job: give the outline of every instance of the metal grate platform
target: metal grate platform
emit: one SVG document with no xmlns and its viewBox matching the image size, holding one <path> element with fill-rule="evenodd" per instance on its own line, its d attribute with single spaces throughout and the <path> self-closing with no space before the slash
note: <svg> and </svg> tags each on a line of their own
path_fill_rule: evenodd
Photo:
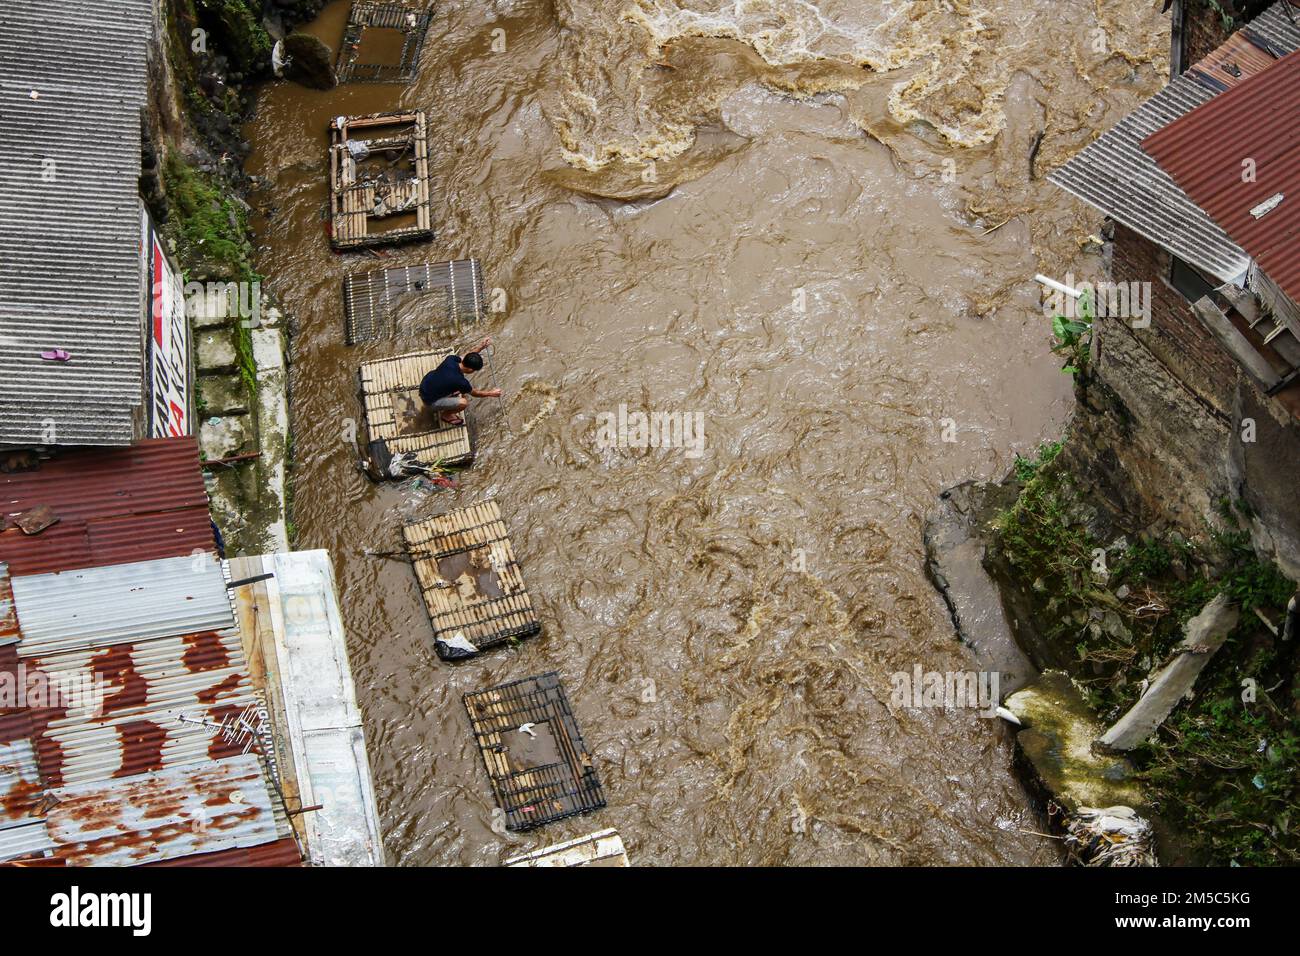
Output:
<svg viewBox="0 0 1300 956">
<path fill-rule="evenodd" d="M 503 644 L 537 635 L 541 630 L 496 502 L 491 501 L 403 526 L 402 533 L 435 634 L 435 650 L 443 660 L 463 659 Z"/>
<path fill-rule="evenodd" d="M 360 342 L 394 337 L 397 333 L 396 307 L 402 298 L 408 296 L 441 296 L 445 333 L 458 334 L 464 325 L 477 323 L 485 317 L 485 302 L 481 266 L 476 258 L 392 268 L 352 274 L 345 278 L 343 287 L 346 341 L 350 346 Z"/>
<path fill-rule="evenodd" d="M 415 6 L 398 3 L 385 3 L 356 0 L 352 4 L 336 66 L 336 75 L 339 83 L 356 82 L 411 83 L 417 75 L 420 57 L 433 13 L 433 5 Z M 367 31 L 394 30 L 402 36 L 402 44 L 395 62 L 364 62 Z"/>
<path fill-rule="evenodd" d="M 331 244 L 339 250 L 433 238 L 426 119 L 423 110 L 335 118 L 330 125 Z"/>
<path fill-rule="evenodd" d="M 359 379 L 364 407 L 370 455 L 379 474 L 386 474 L 388 457 L 401 453 L 412 453 L 425 464 L 462 465 L 472 460 L 473 454 L 468 425 L 445 425 L 438 413 L 425 407 L 419 395 L 419 385 L 425 374 L 438 366 L 444 358 L 453 353 L 446 349 L 413 352 L 390 358 L 365 362 L 359 368 Z"/>
<path fill-rule="evenodd" d="M 465 695 L 464 702 L 498 804 L 505 813 L 507 829 L 520 832 L 575 815 L 591 812 L 606 805 L 602 787 L 557 673 L 552 672 Z"/>
</svg>

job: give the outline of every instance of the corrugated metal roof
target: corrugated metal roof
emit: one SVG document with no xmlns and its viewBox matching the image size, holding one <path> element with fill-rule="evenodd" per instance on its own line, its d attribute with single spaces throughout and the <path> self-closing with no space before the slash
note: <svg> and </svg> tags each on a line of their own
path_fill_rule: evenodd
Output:
<svg viewBox="0 0 1300 956">
<path fill-rule="evenodd" d="M 253 686 L 220 562 L 205 555 L 14 579 L 14 604 L 23 639 L 0 647 L 0 670 L 27 687 L 38 674 L 46 696 L 18 711 L 0 712 L 0 832 L 22 826 L 28 831 L 0 836 L 0 849 L 25 865 L 61 860 L 74 864 L 127 864 L 184 858 L 241 859 L 256 865 L 289 860 L 289 847 L 269 847 L 292 837 L 292 829 L 262 757 L 264 701 Z M 195 807 L 220 807 L 231 757 L 246 763 L 239 788 L 248 798 L 243 808 L 222 809 L 205 819 L 194 815 Z M 52 857 L 26 858 L 40 833 L 31 824 L 47 822 Z M 263 845 L 269 848 L 252 856 L 244 852 Z"/>
<path fill-rule="evenodd" d="M 32 853 L 31 843 L 39 837 L 33 828 L 41 822 L 33 807 L 36 796 L 44 789 L 31 739 L 21 739 L 0 743 L 0 861 Z"/>
<path fill-rule="evenodd" d="M 0 475 L 0 512 L 9 515 L 44 504 L 51 506 L 60 521 L 31 537 L 15 528 L 0 533 L 0 560 L 8 562 L 12 575 L 25 575 L 184 555 L 215 549 L 196 438 L 190 437 L 143 440 L 125 449 L 82 449 L 65 451 L 33 470 Z"/>
<path fill-rule="evenodd" d="M 1292 0 L 1288 10 L 1286 0 L 1280 0 L 1248 23 L 1244 31 L 1270 47 L 1276 55 L 1281 56 L 1300 47 L 1300 0 Z"/>
<path fill-rule="evenodd" d="M 172 768 L 105 783 L 100 781 L 57 788 L 49 794 L 54 803 L 46 819 L 49 835 L 56 845 L 55 854 L 72 865 L 137 865 L 193 855 L 274 843 L 283 836 L 259 757 L 250 755 Z"/>
<path fill-rule="evenodd" d="M 1293 300 L 1300 302 L 1300 52 L 1293 52 L 1263 71 L 1147 138 L 1142 145 L 1189 196 L 1259 263 L 1260 268 Z M 1254 180 L 1245 175 L 1247 162 L 1254 164 Z"/>
<path fill-rule="evenodd" d="M 1218 96 L 1227 85 L 1201 78 L 1215 73 L 1224 56 L 1217 51 L 1177 78 L 1049 176 L 1047 179 L 1220 281 L 1233 281 L 1244 275 L 1250 258 L 1229 236 L 1227 232 L 1179 187 L 1142 147 L 1143 140 Z M 1266 42 L 1272 52 L 1259 50 L 1249 56 L 1236 56 L 1243 80 L 1272 62 L 1272 53 L 1285 54 L 1300 48 L 1300 28 L 1292 25 L 1283 8 L 1289 0 L 1280 0 L 1250 23 L 1248 31 L 1229 40 L 1230 50 L 1239 50 L 1242 41 Z"/>
<path fill-rule="evenodd" d="M 146 101 L 148 45 L 154 22 L 151 0 L 25 0 L 0 6 L 0 188 L 5 198 L 0 207 L 0 368 L 0 443 L 42 443 L 46 421 L 56 424 L 58 444 L 128 444 L 133 436 L 133 416 L 142 401 L 144 382 L 143 322 L 145 281 L 141 264 L 140 147 L 140 110 Z M 42 361 L 40 351 L 63 347 L 74 355 L 67 363 Z"/>
<path fill-rule="evenodd" d="M 20 657 L 42 657 L 67 651 L 84 651 L 132 641 L 232 628 L 233 614 L 220 562 L 212 555 L 202 554 L 191 557 L 171 558 L 13 578 L 12 585 L 23 636 L 18 648 Z"/>
<path fill-rule="evenodd" d="M 14 606 L 11 582 L 7 564 L 0 561 L 0 645 L 16 642 L 20 637 L 18 622 Z"/>
<path fill-rule="evenodd" d="M 188 856 L 145 864 L 154 867 L 294 867 L 302 865 L 302 855 L 294 838 L 285 838 L 272 843 L 267 843 L 252 847 L 200 853 Z"/>
<path fill-rule="evenodd" d="M 54 846 L 43 819 L 9 827 L 0 828 L 0 862 L 42 853 Z"/>
<path fill-rule="evenodd" d="M 261 703 L 254 693 L 220 564 L 211 555 L 15 578 L 15 601 L 24 639 L 15 647 L 26 672 L 43 674 L 49 686 L 61 688 L 65 696 L 40 712 L 32 731 L 41 773 L 48 786 L 128 776 L 173 765 L 241 753 L 248 740 L 226 738 L 217 728 Z M 107 606 L 118 610 L 110 616 L 102 612 Z"/>
<path fill-rule="evenodd" d="M 1258 44 L 1248 31 L 1243 30 L 1231 35 L 1227 41 L 1189 69 L 1197 79 L 1204 80 L 1213 87 L 1225 90 L 1235 86 L 1272 65 L 1277 58 Z"/>
</svg>

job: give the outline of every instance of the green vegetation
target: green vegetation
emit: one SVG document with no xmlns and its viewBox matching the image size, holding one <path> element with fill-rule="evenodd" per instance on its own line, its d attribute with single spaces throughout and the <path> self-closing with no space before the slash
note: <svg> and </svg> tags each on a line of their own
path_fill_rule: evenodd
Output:
<svg viewBox="0 0 1300 956">
<path fill-rule="evenodd" d="M 1064 445 L 1062 441 L 1046 442 L 1039 445 L 1035 458 L 1026 458 L 1016 453 L 1013 469 L 1015 479 L 1022 484 L 1028 482 L 1037 472 L 1040 467 L 1052 461 L 1060 452 Z"/>
<path fill-rule="evenodd" d="M 172 216 L 178 255 L 187 269 L 201 268 L 211 276 L 240 281 L 252 281 L 260 278 L 251 265 L 252 251 L 246 210 L 236 199 L 222 180 L 202 172 L 189 165 L 175 152 L 169 152 L 164 163 L 164 183 Z"/>
<path fill-rule="evenodd" d="M 1207 8 L 1219 16 L 1224 30 L 1227 32 L 1231 32 L 1235 29 L 1236 23 L 1235 13 L 1225 7 L 1222 0 L 1197 0 L 1201 5 Z"/>
<path fill-rule="evenodd" d="M 1239 521 L 1244 505 L 1222 503 L 1223 528 L 1207 529 L 1204 541 L 1196 545 L 1175 534 L 1125 536 L 1106 545 L 1089 530 L 1095 512 L 1079 494 L 1071 476 L 1058 459 L 1060 444 L 1041 448 L 1037 460 L 1017 459 L 1015 476 L 1025 484 L 1015 504 L 994 520 L 995 546 L 1024 586 L 1037 629 L 1052 646 L 1070 650 L 1070 673 L 1104 723 L 1111 723 L 1128 710 L 1183 636 L 1184 624 L 1217 594 L 1226 590 L 1241 607 L 1239 624 L 1199 678 L 1192 701 L 1180 704 L 1152 741 L 1131 755 L 1162 819 L 1175 830 L 1192 861 L 1214 864 L 1262 865 L 1300 862 L 1300 817 L 1300 707 L 1295 650 L 1280 643 L 1255 614 L 1256 609 L 1278 622 L 1295 586 L 1271 564 L 1258 560 Z"/>
<path fill-rule="evenodd" d="M 1059 314 L 1053 317 L 1053 332 L 1056 342 L 1051 351 L 1066 358 L 1062 370 L 1078 378 L 1086 369 L 1090 353 L 1092 330 L 1095 314 L 1091 291 L 1085 291 L 1076 301 L 1077 319 L 1071 319 Z"/>
<path fill-rule="evenodd" d="M 247 74 L 255 72 L 268 64 L 273 44 L 271 38 L 261 24 L 261 4 L 255 0 L 195 0 L 195 10 L 202 28 L 213 31 L 217 43 L 238 71 Z"/>
<path fill-rule="evenodd" d="M 169 226 L 177 244 L 176 252 L 187 279 L 197 276 L 225 281 L 260 282 L 261 277 L 252 266 L 252 247 L 246 209 L 235 197 L 223 180 L 195 169 L 173 152 L 167 155 L 163 168 L 165 188 L 171 212 Z M 251 396 L 256 394 L 256 367 L 252 351 L 251 330 L 245 322 L 235 322 L 235 340 L 240 362 L 240 373 Z"/>
</svg>

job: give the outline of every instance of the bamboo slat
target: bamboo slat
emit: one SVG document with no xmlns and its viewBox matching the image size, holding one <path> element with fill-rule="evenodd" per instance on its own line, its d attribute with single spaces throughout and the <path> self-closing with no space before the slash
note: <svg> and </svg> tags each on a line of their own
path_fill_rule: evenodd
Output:
<svg viewBox="0 0 1300 956">
<path fill-rule="evenodd" d="M 577 814 L 587 813 L 606 805 L 598 775 L 557 674 L 552 672 L 465 695 L 464 704 L 498 804 L 507 816 L 507 829 L 521 831 Z"/>
<path fill-rule="evenodd" d="M 421 110 L 335 118 L 330 125 L 331 244 L 340 249 L 387 244 L 433 237 L 426 118 Z M 364 180 L 359 177 L 357 162 L 347 145 L 351 140 L 365 141 L 374 156 L 398 154 L 393 167 L 400 171 L 401 159 L 409 149 L 410 176 L 393 182 L 386 180 L 384 209 L 378 213 L 376 205 L 380 193 L 375 179 Z M 392 215 L 415 213 L 415 226 L 384 229 L 383 222 Z M 399 133 L 370 138 L 364 135 L 367 130 L 399 128 Z"/>
<path fill-rule="evenodd" d="M 435 635 L 435 650 L 446 660 L 470 655 L 456 653 L 446 644 L 451 637 L 462 636 L 481 652 L 510 641 L 535 636 L 541 629 L 496 503 L 490 501 L 403 526 L 402 533 Z"/>
<path fill-rule="evenodd" d="M 414 432 L 403 430 L 410 420 L 399 420 L 396 405 L 404 402 L 418 407 L 417 393 L 422 378 L 452 352 L 448 348 L 412 352 L 389 358 L 364 362 L 359 368 L 359 379 L 369 441 L 383 440 L 392 453 L 412 452 L 423 462 L 430 464 L 440 460 L 446 465 L 468 462 L 473 456 L 468 425 L 446 425 L 438 415 L 426 412 L 422 422 L 433 427 Z"/>
</svg>

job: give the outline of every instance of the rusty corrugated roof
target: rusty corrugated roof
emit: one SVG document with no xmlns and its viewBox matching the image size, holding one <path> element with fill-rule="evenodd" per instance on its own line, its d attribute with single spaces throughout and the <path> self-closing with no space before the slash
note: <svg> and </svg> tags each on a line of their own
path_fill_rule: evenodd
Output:
<svg viewBox="0 0 1300 956">
<path fill-rule="evenodd" d="M 1246 274 L 1251 258 L 1218 222 L 1195 202 L 1143 147 L 1143 141 L 1195 111 L 1272 66 L 1276 58 L 1300 49 L 1300 19 L 1287 0 L 1278 0 L 1225 43 L 1125 117 L 1063 165 L 1048 174 L 1047 179 L 1219 281 L 1236 281 Z M 1223 70 L 1229 63 L 1240 75 Z"/>
<path fill-rule="evenodd" d="M 1190 68 L 1188 72 L 1210 84 L 1229 89 L 1269 67 L 1276 61 L 1276 57 L 1258 44 L 1250 30 L 1241 30 L 1231 35 L 1228 40 Z"/>
<path fill-rule="evenodd" d="M 0 532 L 0 560 L 8 563 L 13 576 L 75 569 L 185 555 L 215 549 L 196 438 L 148 439 L 122 449 L 81 449 L 65 452 L 29 471 L 0 475 L 0 512 L 7 516 L 42 505 L 51 505 L 59 521 L 36 535 L 26 535 L 17 527 Z"/>
<path fill-rule="evenodd" d="M 13 600 L 12 586 L 7 564 L 0 562 L 0 645 L 16 642 L 20 636 L 17 618 Z"/>
<path fill-rule="evenodd" d="M 1216 223 L 1259 264 L 1260 268 L 1294 301 L 1300 302 L 1300 157 L 1300 50 L 1295 52 L 1143 140 L 1143 148 Z"/>
<path fill-rule="evenodd" d="M 272 843 L 265 843 L 257 846 L 203 853 L 145 864 L 154 867 L 294 867 L 302 865 L 302 855 L 294 838 L 285 838 Z"/>
<path fill-rule="evenodd" d="M 265 705 L 254 689 L 220 565 L 214 557 L 168 559 L 80 571 L 15 577 L 13 591 L 20 641 L 0 646 L 0 672 L 7 672 L 15 685 L 31 686 L 35 674 L 46 689 L 60 688 L 63 696 L 0 713 L 0 756 L 9 755 L 0 771 L 0 860 L 20 860 L 24 866 L 61 860 L 74 864 L 126 865 L 194 858 L 193 865 L 223 865 L 224 853 L 255 866 L 288 859 L 288 848 L 268 848 L 293 836 L 284 809 L 257 749 L 264 743 L 256 713 Z M 121 615 L 81 614 L 82 602 L 91 609 L 119 608 Z"/>
<path fill-rule="evenodd" d="M 124 780 L 96 781 L 50 790 L 51 805 L 45 823 L 56 855 L 72 865 L 137 865 L 216 851 L 246 848 L 275 842 L 284 837 L 260 759 L 253 754 L 140 774 Z"/>
</svg>

